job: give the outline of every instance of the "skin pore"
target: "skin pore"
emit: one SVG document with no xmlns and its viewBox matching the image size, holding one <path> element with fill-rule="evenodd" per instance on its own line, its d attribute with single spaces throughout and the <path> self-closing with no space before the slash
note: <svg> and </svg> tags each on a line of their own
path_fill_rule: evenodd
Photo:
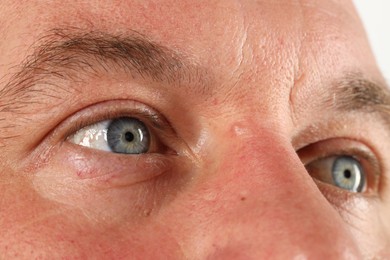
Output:
<svg viewBox="0 0 390 260">
<path fill-rule="evenodd" d="M 390 223 L 390 95 L 373 57 L 363 29 L 351 1 L 308 0 L 244 1 L 138 1 L 39 1 L 18 2 L 5 0 L 0 5 L 0 259 L 283 259 L 379 259 L 389 257 Z M 147 153 L 137 154 L 113 153 L 97 135 L 86 144 L 80 141 L 86 132 L 107 128 L 110 120 L 119 118 L 117 123 L 136 127 L 141 121 L 150 135 Z M 364 180 L 360 191 L 350 191 L 335 185 L 332 175 L 334 162 L 340 158 L 360 164 Z"/>
</svg>

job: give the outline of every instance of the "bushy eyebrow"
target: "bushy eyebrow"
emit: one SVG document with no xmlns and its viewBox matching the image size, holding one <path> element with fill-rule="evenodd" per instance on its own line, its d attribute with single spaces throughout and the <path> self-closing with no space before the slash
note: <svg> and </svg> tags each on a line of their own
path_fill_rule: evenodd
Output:
<svg viewBox="0 0 390 260">
<path fill-rule="evenodd" d="M 133 76 L 135 74 L 156 81 L 174 82 L 179 83 L 194 81 L 202 82 L 204 78 L 198 66 L 189 62 L 185 58 L 174 51 L 153 42 L 137 32 L 131 32 L 125 35 L 115 35 L 98 31 L 85 32 L 75 29 L 55 29 L 48 33 L 34 44 L 32 53 L 19 67 L 17 72 L 0 92 L 0 112 L 19 112 L 27 106 L 39 102 L 46 96 L 56 97 L 56 91 L 47 91 L 51 83 L 47 79 L 52 77 L 65 79 L 70 78 L 74 80 L 85 71 L 96 71 L 97 66 L 107 72 L 124 71 Z M 51 88 L 68 92 L 69 90 L 57 85 Z M 33 87 L 42 82 L 45 83 L 45 89 Z"/>
</svg>

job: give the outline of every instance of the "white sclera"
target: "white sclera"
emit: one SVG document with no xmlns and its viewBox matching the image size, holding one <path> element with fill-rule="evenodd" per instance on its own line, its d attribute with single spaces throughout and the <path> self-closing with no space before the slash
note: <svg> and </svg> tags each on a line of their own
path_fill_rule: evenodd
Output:
<svg viewBox="0 0 390 260">
<path fill-rule="evenodd" d="M 67 139 L 72 143 L 86 147 L 106 151 L 112 151 L 108 145 L 107 138 L 107 131 L 111 120 L 102 121 L 85 127 L 79 130 L 74 134 Z"/>
</svg>

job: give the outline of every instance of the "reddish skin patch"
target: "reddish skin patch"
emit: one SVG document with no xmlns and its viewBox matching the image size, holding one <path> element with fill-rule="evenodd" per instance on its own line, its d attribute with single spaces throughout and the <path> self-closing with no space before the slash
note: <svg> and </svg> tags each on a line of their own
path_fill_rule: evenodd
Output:
<svg viewBox="0 0 390 260">
<path fill-rule="evenodd" d="M 22 259 L 49 258 L 168 259 L 246 258 L 261 259 L 276 258 L 289 259 L 299 256 L 316 259 L 345 259 L 347 254 L 359 258 L 360 250 L 369 260 L 382 250 L 386 250 L 389 231 L 378 219 L 388 220 L 388 192 L 383 192 L 384 199 L 374 202 L 362 195 L 357 201 L 338 189 L 314 183 L 297 154 L 291 140 L 300 137 L 301 146 L 337 135 L 358 139 L 362 132 L 384 158 L 385 168 L 389 169 L 390 139 L 383 131 L 384 127 L 377 119 L 358 111 L 348 118 L 351 127 L 348 132 L 340 128 L 321 125 L 317 122 L 338 119 L 340 112 L 320 103 L 331 84 L 346 72 L 360 70 L 365 77 L 380 80 L 380 75 L 349 1 L 241 1 L 148 1 L 76 1 L 72 2 L 39 0 L 23 2 L 0 0 L 0 23 L 7 29 L 0 38 L 1 63 L 0 72 L 1 83 L 7 81 L 18 64 L 31 54 L 31 46 L 51 29 L 77 27 L 81 32 L 100 31 L 117 35 L 133 35 L 135 31 L 156 43 L 171 49 L 193 66 L 207 73 L 201 84 L 189 82 L 182 86 L 133 77 L 126 71 L 98 71 L 98 77 L 85 76 L 80 82 L 56 82 L 64 91 L 57 95 L 67 102 L 61 103 L 46 94 L 40 108 L 32 104 L 19 114 L 28 119 L 11 129 L 16 138 L 5 139 L 6 148 L 0 146 L 0 258 L 9 258 L 16 254 Z M 122 158 L 68 147 L 57 126 L 65 119 L 75 118 L 73 112 L 85 112 L 85 108 L 103 101 L 113 101 L 120 112 L 127 106 L 118 104 L 118 99 L 137 100 L 156 109 L 169 119 L 177 134 L 167 135 L 166 141 L 177 148 L 178 154 L 173 161 L 149 154 L 151 160 Z M 30 168 L 24 166 L 36 163 L 30 153 L 41 154 L 38 145 L 42 142 L 59 150 L 42 156 L 49 160 Z M 1 130 L 15 122 L 15 114 L 1 111 Z M 316 134 L 304 132 L 307 126 L 317 126 Z M 296 121 L 291 121 L 291 111 L 296 111 Z M 74 155 L 81 154 L 79 163 Z M 37 134 L 27 136 L 26 132 Z"/>
</svg>

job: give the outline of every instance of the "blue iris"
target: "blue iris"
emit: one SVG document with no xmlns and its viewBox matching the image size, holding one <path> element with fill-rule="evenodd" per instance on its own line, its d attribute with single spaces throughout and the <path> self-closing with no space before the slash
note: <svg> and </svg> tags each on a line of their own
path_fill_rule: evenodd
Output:
<svg viewBox="0 0 390 260">
<path fill-rule="evenodd" d="M 365 182 L 365 177 L 364 172 L 361 165 L 359 161 L 358 161 L 352 157 L 348 156 L 342 156 L 335 159 L 333 164 L 332 171 L 332 175 L 335 185 L 343 189 L 355 192 L 360 192 L 364 188 Z"/>
<path fill-rule="evenodd" d="M 107 130 L 107 142 L 111 150 L 116 153 L 132 154 L 136 154 L 145 153 L 149 150 L 150 142 L 150 134 L 147 128 L 144 123 L 137 119 L 128 117 L 123 117 L 112 120 L 110 123 Z"/>
</svg>

